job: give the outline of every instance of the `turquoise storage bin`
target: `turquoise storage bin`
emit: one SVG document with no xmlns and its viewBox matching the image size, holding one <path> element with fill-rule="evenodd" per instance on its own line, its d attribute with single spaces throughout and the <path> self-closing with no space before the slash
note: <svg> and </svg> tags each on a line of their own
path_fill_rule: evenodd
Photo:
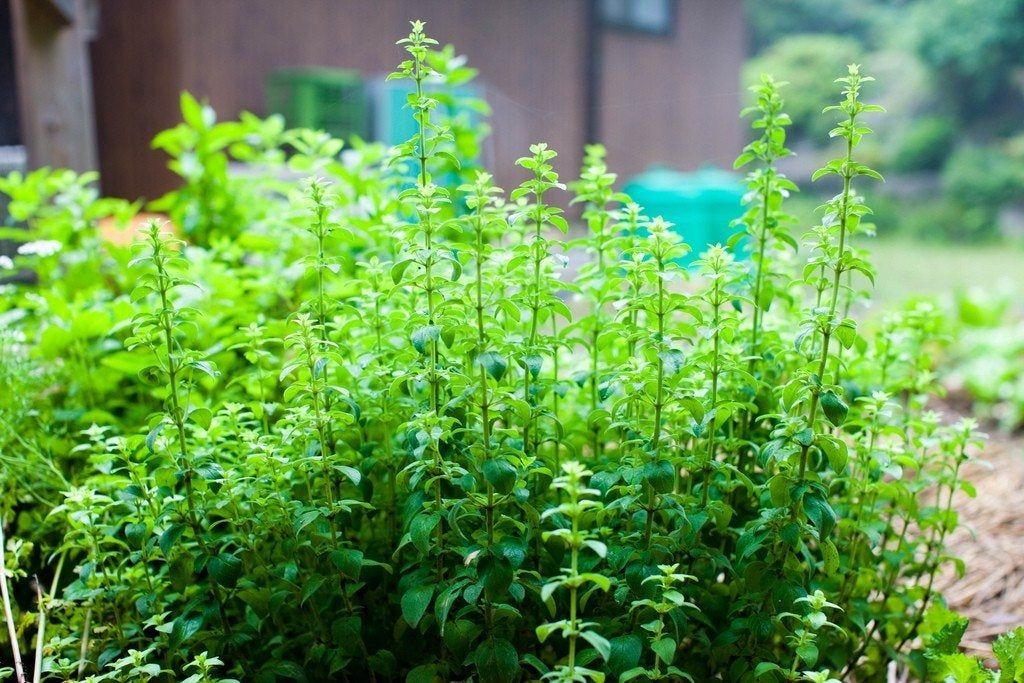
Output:
<svg viewBox="0 0 1024 683">
<path fill-rule="evenodd" d="M 655 166 L 629 180 L 623 189 L 633 200 L 643 207 L 646 215 L 652 218 L 659 215 L 671 223 L 692 250 L 683 261 L 692 262 L 710 245 L 717 243 L 726 244 L 730 236 L 737 231 L 730 224 L 743 213 L 742 199 L 744 191 L 741 178 L 735 174 L 712 167 L 705 167 L 693 172 L 682 172 L 662 166 Z M 738 256 L 743 253 L 742 244 L 736 246 Z"/>
</svg>

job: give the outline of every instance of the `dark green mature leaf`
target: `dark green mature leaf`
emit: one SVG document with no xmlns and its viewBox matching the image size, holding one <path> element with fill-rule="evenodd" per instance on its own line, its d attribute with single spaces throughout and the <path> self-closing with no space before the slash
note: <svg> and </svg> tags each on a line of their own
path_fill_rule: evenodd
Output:
<svg viewBox="0 0 1024 683">
<path fill-rule="evenodd" d="M 143 523 L 130 523 L 125 526 L 124 532 L 126 539 L 131 546 L 135 548 L 141 548 L 147 537 L 149 529 L 147 524 Z"/>
<path fill-rule="evenodd" d="M 519 678 L 520 669 L 518 653 L 513 645 L 503 638 L 490 638 L 483 641 L 477 648 L 473 656 L 474 661 L 481 683 L 511 683 Z"/>
<path fill-rule="evenodd" d="M 405 592 L 401 599 L 401 606 L 403 617 L 408 624 L 413 627 L 417 626 L 428 608 L 434 593 L 434 585 L 421 585 L 412 587 Z"/>
<path fill-rule="evenodd" d="M 200 615 L 188 617 L 181 616 L 174 620 L 168 642 L 168 647 L 173 650 L 179 647 L 197 633 L 202 627 L 204 623 L 204 618 Z"/>
<path fill-rule="evenodd" d="M 821 397 L 821 406 L 828 420 L 835 426 L 840 426 L 845 422 L 849 409 L 846 403 L 837 395 L 830 390 L 823 393 Z"/>
<path fill-rule="evenodd" d="M 356 549 L 346 549 L 334 550 L 331 554 L 332 561 L 344 577 L 351 580 L 358 580 L 360 576 L 364 558 L 363 551 Z"/>
<path fill-rule="evenodd" d="M 837 519 L 835 512 L 826 500 L 817 493 L 808 493 L 803 498 L 802 502 L 804 511 L 808 518 L 815 526 L 818 530 L 821 538 L 824 539 L 828 537 L 835 526 Z"/>
<path fill-rule="evenodd" d="M 672 465 L 668 460 L 660 460 L 659 461 L 647 463 L 643 469 L 643 474 L 645 482 L 655 490 L 660 493 L 666 493 L 672 490 L 674 482 L 674 473 Z"/>
<path fill-rule="evenodd" d="M 181 524 L 170 524 L 161 535 L 159 540 L 158 545 L 165 556 L 169 556 L 173 547 L 175 546 L 178 540 L 185 531 L 185 525 Z"/>
<path fill-rule="evenodd" d="M 435 513 L 429 514 L 424 513 L 419 515 L 413 519 L 410 525 L 410 537 L 415 547 L 424 555 L 428 554 L 430 547 L 430 536 L 440 521 L 440 515 Z"/>
<path fill-rule="evenodd" d="M 436 683 L 439 679 L 437 673 L 437 665 L 433 664 L 425 664 L 413 668 L 408 674 L 405 679 L 406 683 Z"/>
<path fill-rule="evenodd" d="M 466 619 L 460 619 L 455 621 L 447 623 L 443 636 L 445 644 L 459 660 L 464 660 L 469 652 L 475 640 L 482 630 L 480 626 Z"/>
<path fill-rule="evenodd" d="M 476 363 L 480 366 L 494 379 L 500 382 L 504 376 L 508 367 L 508 363 L 504 356 L 494 351 L 486 351 L 477 356 Z"/>
<path fill-rule="evenodd" d="M 411 335 L 411 342 L 414 348 L 421 354 L 425 354 L 428 346 L 432 343 L 436 343 L 440 337 L 440 327 L 436 325 L 430 325 L 415 329 Z"/>
<path fill-rule="evenodd" d="M 227 553 L 221 553 L 209 559 L 207 564 L 207 568 L 211 576 L 218 584 L 228 588 L 233 588 L 236 584 L 241 574 L 243 567 L 243 563 L 241 559 L 234 555 Z"/>
<path fill-rule="evenodd" d="M 303 667 L 293 661 L 287 660 L 272 660 L 260 669 L 261 674 L 266 673 L 281 677 L 290 680 L 298 681 L 301 683 L 308 680 Z"/>
<path fill-rule="evenodd" d="M 515 486 L 517 478 L 517 471 L 508 461 L 498 458 L 493 458 L 486 461 L 483 466 L 483 474 L 488 483 L 492 485 L 497 493 L 504 495 L 511 493 Z"/>
<path fill-rule="evenodd" d="M 613 638 L 609 640 L 610 646 L 610 652 L 607 664 L 608 672 L 614 676 L 619 674 L 638 665 L 641 657 L 643 642 L 639 636 L 632 634 Z"/>
<path fill-rule="evenodd" d="M 543 366 L 543 357 L 538 354 L 528 354 L 523 357 L 523 365 L 530 373 L 532 378 L 535 379 L 539 376 Z"/>
</svg>

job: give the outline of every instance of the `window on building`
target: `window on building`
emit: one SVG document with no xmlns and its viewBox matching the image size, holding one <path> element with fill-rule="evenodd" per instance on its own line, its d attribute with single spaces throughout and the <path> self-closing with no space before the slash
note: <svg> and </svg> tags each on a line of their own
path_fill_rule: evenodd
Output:
<svg viewBox="0 0 1024 683">
<path fill-rule="evenodd" d="M 669 35 L 674 32 L 675 22 L 676 0 L 598 0 L 600 17 L 603 24 L 613 28 L 657 35 Z"/>
</svg>

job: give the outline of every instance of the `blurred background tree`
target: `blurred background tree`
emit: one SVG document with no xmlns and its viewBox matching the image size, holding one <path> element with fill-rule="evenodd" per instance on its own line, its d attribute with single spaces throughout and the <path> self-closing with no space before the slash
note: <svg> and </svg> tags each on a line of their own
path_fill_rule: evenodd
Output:
<svg viewBox="0 0 1024 683">
<path fill-rule="evenodd" d="M 1024 0 L 863 0 L 841 3 L 824 0 L 748 0 L 752 55 L 744 71 L 744 81 L 752 84 L 762 71 L 784 76 L 794 84 L 787 92 L 787 109 L 793 116 L 793 144 L 803 158 L 792 163 L 814 167 L 828 144 L 828 125 L 818 115 L 828 99 L 817 88 L 824 74 L 839 73 L 843 64 L 856 60 L 878 78 L 876 97 L 891 113 L 874 122 L 888 143 L 867 151 L 888 179 L 878 214 L 883 235 L 966 241 L 1024 238 L 1024 76 Z M 806 199 L 807 208 L 819 200 L 813 194 Z"/>
</svg>

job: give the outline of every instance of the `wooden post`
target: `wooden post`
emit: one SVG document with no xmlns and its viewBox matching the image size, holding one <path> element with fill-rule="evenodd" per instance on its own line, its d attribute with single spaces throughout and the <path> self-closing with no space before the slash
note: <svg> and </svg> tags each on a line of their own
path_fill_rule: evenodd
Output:
<svg viewBox="0 0 1024 683">
<path fill-rule="evenodd" d="M 93 0 L 10 0 L 20 121 L 29 169 L 44 166 L 65 167 L 80 171 L 97 170 L 97 160 L 88 43 L 92 36 L 92 23 L 97 8 Z"/>
</svg>

